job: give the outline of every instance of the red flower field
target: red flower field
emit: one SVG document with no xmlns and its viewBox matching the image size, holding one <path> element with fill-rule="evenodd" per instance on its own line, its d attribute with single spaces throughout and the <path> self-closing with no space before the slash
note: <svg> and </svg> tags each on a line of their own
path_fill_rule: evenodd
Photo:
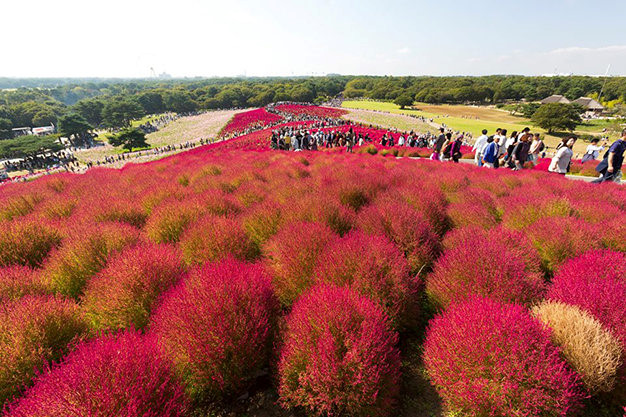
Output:
<svg viewBox="0 0 626 417">
<path fill-rule="evenodd" d="M 310 415 L 416 415 L 409 410 L 427 400 L 414 397 L 434 386 L 428 401 L 440 402 L 447 412 L 475 416 L 569 416 L 583 408 L 592 416 L 599 408 L 611 413 L 626 405 L 622 384 L 602 397 L 590 396 L 547 327 L 529 313 L 533 304 L 549 299 L 578 306 L 620 341 L 625 359 L 626 275 L 624 270 L 626 189 L 615 184 L 593 185 L 534 170 L 515 172 L 411 158 L 384 157 L 381 146 L 369 144 L 348 155 L 344 149 L 295 152 L 270 150 L 270 137 L 282 116 L 261 109 L 239 114 L 221 133 L 227 135 L 252 129 L 246 134 L 145 164 L 130 164 L 121 169 L 94 168 L 83 174 L 59 174 L 0 187 L 0 405 L 6 416 L 165 416 L 255 414 L 240 408 L 248 397 L 266 393 L 263 415 L 284 415 L 294 409 Z M 283 105 L 279 112 L 337 118 L 339 112 L 312 106 Z M 388 131 L 357 125 L 326 128 L 367 133 L 375 140 Z M 428 149 L 396 147 L 397 156 L 428 156 Z M 316 120 L 290 121 L 290 126 L 310 127 Z"/>
</svg>

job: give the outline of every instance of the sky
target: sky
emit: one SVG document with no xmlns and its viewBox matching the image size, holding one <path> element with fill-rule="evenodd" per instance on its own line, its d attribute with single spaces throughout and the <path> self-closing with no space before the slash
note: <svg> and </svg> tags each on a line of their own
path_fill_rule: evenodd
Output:
<svg viewBox="0 0 626 417">
<path fill-rule="evenodd" d="M 626 75 L 626 0 L 521 0 L 426 1 L 375 0 L 221 0 L 90 0 L 3 0 L 0 6 L 2 50 L 0 57 L 0 77 L 150 77 L 152 68 L 157 73 L 165 72 L 175 77 L 324 75 L 330 73 L 357 75 L 460 75 L 512 74 L 532 75 L 561 74 L 605 75 L 610 64 L 609 75 Z"/>
</svg>

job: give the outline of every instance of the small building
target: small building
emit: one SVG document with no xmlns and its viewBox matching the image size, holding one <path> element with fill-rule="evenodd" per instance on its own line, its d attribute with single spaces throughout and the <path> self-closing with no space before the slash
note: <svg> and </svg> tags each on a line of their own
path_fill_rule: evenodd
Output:
<svg viewBox="0 0 626 417">
<path fill-rule="evenodd" d="M 597 101 L 591 98 L 587 97 L 581 97 L 571 103 L 581 105 L 585 110 L 589 112 L 600 113 L 604 110 L 604 106 L 603 106 Z"/>
<path fill-rule="evenodd" d="M 551 95 L 541 101 L 541 104 L 560 103 L 569 104 L 570 102 L 567 98 L 561 95 Z"/>
<path fill-rule="evenodd" d="M 55 130 L 54 124 L 50 126 L 45 126 L 32 128 L 32 134 L 39 136 L 51 134 L 53 134 Z"/>
<path fill-rule="evenodd" d="M 12 130 L 12 134 L 14 138 L 21 136 L 28 135 L 32 135 L 32 131 L 30 127 L 21 127 L 17 128 L 13 128 Z"/>
</svg>

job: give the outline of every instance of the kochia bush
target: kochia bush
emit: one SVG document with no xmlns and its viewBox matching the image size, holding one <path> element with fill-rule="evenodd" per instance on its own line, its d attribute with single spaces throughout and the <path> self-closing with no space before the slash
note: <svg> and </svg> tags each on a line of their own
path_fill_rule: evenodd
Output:
<svg viewBox="0 0 626 417">
<path fill-rule="evenodd" d="M 626 353 L 626 290 L 626 254 L 607 250 L 600 250 L 588 252 L 563 264 L 557 271 L 546 296 L 550 299 L 577 306 L 590 313 L 619 339 Z"/>
<path fill-rule="evenodd" d="M 44 369 L 50 361 L 59 360 L 67 351 L 68 344 L 75 338 L 83 334 L 87 328 L 80 314 L 79 307 L 72 301 L 45 295 L 41 296 L 26 296 L 16 301 L 0 302 L 0 408 L 3 403 L 19 393 L 23 386 L 29 384 L 35 373 Z"/>
<path fill-rule="evenodd" d="M 51 249 L 58 245 L 61 240 L 59 232 L 44 222 L 31 219 L 18 219 L 13 221 L 0 221 L 0 266 L 14 265 L 16 264 L 36 267 L 40 265 Z"/>
<path fill-rule="evenodd" d="M 109 256 L 129 245 L 136 243 L 139 238 L 139 230 L 129 225 L 121 223 L 103 223 L 98 225 L 94 225 L 87 227 L 77 226 L 72 230 L 61 246 L 48 257 L 41 273 L 43 282 L 52 292 L 77 298 L 82 292 L 87 281 L 104 266 Z"/>
<path fill-rule="evenodd" d="M 382 309 L 368 298 L 350 289 L 323 285 L 315 287 L 297 300 L 286 322 L 284 340 L 281 345 L 278 369 L 280 402 L 287 408 L 302 407 L 314 415 L 389 416 L 396 402 L 400 386 L 400 356 L 396 346 L 398 339 Z"/>
<path fill-rule="evenodd" d="M 491 298 L 503 302 L 516 302 L 529 304 L 541 297 L 546 289 L 543 277 L 529 265 L 526 256 L 512 246 L 511 248 L 490 236 L 488 232 L 481 232 L 474 228 L 469 228 L 466 233 L 458 234 L 446 242 L 450 247 L 436 263 L 433 273 L 428 276 L 426 284 L 426 291 L 433 304 L 439 308 L 445 308 L 450 304 L 478 295 Z"/>
<path fill-rule="evenodd" d="M 532 314 L 551 330 L 551 337 L 554 343 L 562 349 L 562 354 L 572 369 L 580 375 L 586 387 L 590 392 L 611 391 L 615 385 L 617 372 L 621 364 L 622 349 L 619 341 L 594 318 L 588 313 L 575 306 L 553 301 L 546 301 L 532 308 Z"/>
<path fill-rule="evenodd" d="M 189 265 L 199 265 L 209 262 L 217 262 L 228 257 L 233 257 L 240 260 L 252 260 L 258 256 L 259 250 L 257 245 L 253 243 L 241 227 L 240 223 L 232 219 L 213 215 L 207 215 L 191 225 L 187 231 L 182 235 L 180 243 L 184 261 Z"/>
<path fill-rule="evenodd" d="M 0 303 L 21 298 L 26 295 L 46 294 L 46 291 L 37 274 L 32 268 L 26 266 L 16 265 L 14 266 L 0 267 Z"/>
<path fill-rule="evenodd" d="M 417 318 L 418 312 L 418 296 L 421 282 L 410 274 L 408 263 L 398 248 L 384 236 L 368 235 L 362 232 L 354 231 L 343 237 L 334 241 L 319 257 L 314 274 L 316 283 L 325 283 L 350 287 L 367 296 L 382 306 L 395 324 L 401 326 L 413 324 Z"/>
<path fill-rule="evenodd" d="M 375 204 L 364 209 L 359 213 L 357 222 L 359 229 L 371 234 L 385 235 L 400 248 L 405 255 L 413 273 L 417 273 L 425 268 L 429 268 L 441 251 L 439 238 L 427 220 L 423 218 L 422 214 L 407 203 L 388 201 L 383 201 Z"/>
<path fill-rule="evenodd" d="M 266 259 L 265 263 L 271 273 L 274 289 L 281 303 L 286 306 L 290 306 L 303 291 L 310 287 L 314 279 L 313 273 L 319 257 L 327 250 L 330 243 L 337 237 L 329 227 L 321 223 L 295 222 L 283 228 L 266 243 L 263 250 Z"/>
<path fill-rule="evenodd" d="M 262 368 L 268 365 L 276 319 L 278 304 L 272 291 L 270 279 L 259 266 L 228 259 L 218 264 L 207 264 L 203 268 L 192 271 L 187 279 L 168 294 L 153 316 L 152 327 L 164 352 L 171 358 L 178 374 L 185 383 L 188 391 L 195 399 L 211 400 L 238 393 L 255 375 Z"/>
<path fill-rule="evenodd" d="M 464 302 L 453 305 L 441 315 L 435 317 L 429 324 L 424 349 L 424 363 L 432 382 L 450 411 L 471 416 L 534 416 L 545 415 L 565 417 L 575 412 L 579 407 L 584 395 L 579 379 L 567 366 L 559 355 L 559 349 L 550 341 L 550 333 L 521 306 L 504 304 L 488 299 L 474 298 Z"/>
<path fill-rule="evenodd" d="M 82 302 L 82 306 L 87 320 L 93 330 L 108 330 L 132 327 L 139 329 L 146 325 L 150 314 L 161 294 L 178 281 L 184 275 L 184 269 L 179 251 L 173 247 L 166 245 L 145 244 L 132 247 L 122 251 L 110 259 L 105 268 L 90 280 L 86 287 Z"/>
<path fill-rule="evenodd" d="M 168 362 L 160 352 L 153 337 L 147 337 L 133 331 L 123 333 L 103 336 L 81 345 L 65 359 L 63 363 L 53 367 L 51 371 L 40 376 L 35 384 L 22 399 L 9 408 L 6 417 L 52 417 L 79 416 L 106 417 L 114 416 L 137 417 L 182 417 L 187 415 L 189 404 L 182 386 L 175 380 Z"/>
</svg>

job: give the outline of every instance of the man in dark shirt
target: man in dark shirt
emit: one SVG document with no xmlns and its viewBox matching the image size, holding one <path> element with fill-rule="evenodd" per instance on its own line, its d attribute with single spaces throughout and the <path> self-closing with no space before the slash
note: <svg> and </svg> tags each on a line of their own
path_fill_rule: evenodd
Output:
<svg viewBox="0 0 626 417">
<path fill-rule="evenodd" d="M 623 164 L 624 156 L 626 149 L 626 129 L 623 129 L 621 138 L 613 143 L 605 155 L 603 161 L 600 162 L 596 168 L 596 171 L 600 173 L 601 177 L 593 181 L 595 183 L 601 183 L 607 181 L 619 181 L 621 177 L 621 169 Z"/>
</svg>

